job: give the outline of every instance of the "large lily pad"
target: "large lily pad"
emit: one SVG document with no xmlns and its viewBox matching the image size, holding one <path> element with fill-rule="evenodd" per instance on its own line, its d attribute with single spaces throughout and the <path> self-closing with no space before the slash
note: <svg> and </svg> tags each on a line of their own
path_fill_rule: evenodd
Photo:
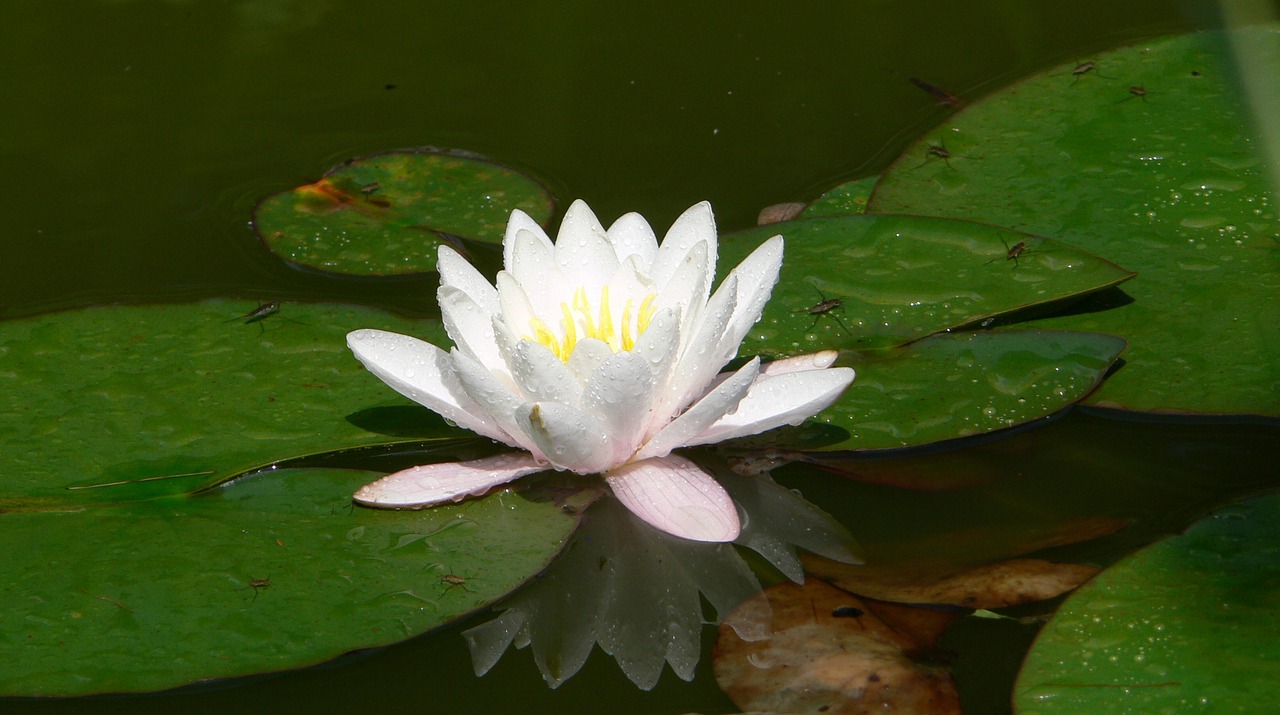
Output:
<svg viewBox="0 0 1280 715">
<path fill-rule="evenodd" d="M 1272 707 L 1280 687 L 1280 545 L 1280 495 L 1272 494 L 1227 508 L 1193 525 L 1186 533 L 1159 542 L 1110 567 L 1068 599 L 1039 636 L 1020 674 L 1015 693 L 1015 708 L 1025 715 L 1062 713 L 1263 712 Z"/>
<path fill-rule="evenodd" d="M 551 501 L 533 502 L 513 492 L 417 512 L 396 512 L 351 508 L 350 491 L 378 475 L 340 470 L 285 470 L 263 473 L 196 496 L 175 496 L 75 513 L 7 512 L 0 523 L 0 577 L 6 604 L 0 611 L 0 694 L 29 696 L 160 690 L 210 678 L 240 676 L 306 666 L 349 652 L 401 641 L 490 603 L 540 571 L 556 553 L 577 522 Z"/>
<path fill-rule="evenodd" d="M 845 354 L 840 361 L 857 369 L 856 380 L 834 405 L 803 426 L 765 434 L 759 440 L 809 450 L 869 450 L 914 447 L 1018 426 L 1064 409 L 1093 391 L 1125 348 L 1124 341 L 1112 336 L 1088 333 L 1011 330 L 937 335 L 884 354 Z"/>
<path fill-rule="evenodd" d="M 181 493 L 287 457 L 411 439 L 454 438 L 463 435 L 396 394 L 362 368 L 345 347 L 346 332 L 372 326 L 409 333 L 443 345 L 444 336 L 439 321 L 399 319 L 382 311 L 338 305 L 273 304 L 263 311 L 244 301 L 217 300 L 194 304 L 95 308 L 0 323 L 0 430 L 5 446 L 0 452 L 0 508 L 71 508 L 88 502 L 125 501 L 167 493 Z M 402 418 L 397 425 L 383 424 L 377 414 L 390 411 Z M 178 479 L 152 479 L 186 474 Z"/>
<path fill-rule="evenodd" d="M 1096 56 L 1093 71 L 1073 74 L 1073 66 L 1055 67 L 970 106 L 912 146 L 884 174 L 867 209 L 876 213 L 912 213 L 969 218 L 1054 237 L 1110 258 L 1141 274 L 1123 288 L 1133 302 L 1099 304 L 1077 314 L 1045 319 L 1041 327 L 1114 333 L 1131 341 L 1126 366 L 1087 401 L 1092 405 L 1141 411 L 1276 415 L 1280 413 L 1280 300 L 1276 186 L 1269 181 L 1225 48 L 1240 38 L 1274 49 L 1280 44 L 1280 28 L 1270 25 L 1243 30 L 1244 35 L 1205 33 L 1158 40 Z M 945 147 L 948 159 L 939 161 L 935 147 Z M 1264 65 L 1250 68 L 1265 73 L 1274 69 Z"/>
<path fill-rule="evenodd" d="M 492 243 L 501 242 L 511 210 L 520 208 L 542 224 L 549 220 L 555 201 L 539 182 L 515 170 L 473 157 L 429 152 L 394 152 L 352 160 L 335 167 L 316 182 L 268 197 L 255 210 L 255 228 L 270 250 L 293 264 L 329 272 L 359 275 L 392 275 L 435 271 L 437 248 L 444 241 L 462 249 L 461 239 Z"/>
<path fill-rule="evenodd" d="M 741 354 L 796 354 L 834 346 L 860 350 L 894 347 L 936 333 L 1037 306 L 1071 300 L 1127 281 L 1133 274 L 1109 262 L 1060 243 L 996 227 L 968 222 L 906 216 L 844 216 L 777 223 L 735 233 L 722 244 L 722 264 L 734 266 L 765 238 L 781 233 L 787 241 L 781 278 L 762 317 L 742 346 Z M 1025 245 L 1016 261 L 1008 259 L 1011 247 Z"/>
</svg>

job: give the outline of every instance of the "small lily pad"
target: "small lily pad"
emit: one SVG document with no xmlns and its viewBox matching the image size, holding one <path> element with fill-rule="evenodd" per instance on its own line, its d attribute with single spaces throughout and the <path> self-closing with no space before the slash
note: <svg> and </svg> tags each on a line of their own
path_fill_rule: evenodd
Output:
<svg viewBox="0 0 1280 715">
<path fill-rule="evenodd" d="M 1271 494 L 1226 508 L 1194 524 L 1186 533 L 1159 541 L 1107 569 L 1070 597 L 1037 638 L 1019 676 L 1014 695 L 1016 710 L 1024 715 L 1065 713 L 1266 712 L 1280 692 L 1280 541 L 1280 494 Z"/>
<path fill-rule="evenodd" d="M 4 514 L 0 530 L 0 583 L 4 583 L 5 607 L 0 612 L 0 696 L 61 696 L 162 690 L 212 678 L 243 676 L 313 665 L 349 652 L 400 642 L 482 607 L 509 592 L 547 566 L 578 521 L 548 500 L 536 502 L 510 492 L 422 511 L 398 512 L 352 508 L 349 493 L 378 474 L 341 470 L 283 470 L 260 474 L 196 496 L 174 496 L 74 513 L 22 512 Z"/>
<path fill-rule="evenodd" d="M 534 179 L 516 170 L 471 156 L 419 151 L 380 154 L 349 161 L 331 169 L 320 180 L 266 198 L 255 210 L 254 225 L 260 237 L 271 251 L 292 264 L 327 272 L 367 276 L 434 272 L 438 245 L 445 242 L 463 250 L 465 241 L 500 243 L 512 209 L 520 209 L 544 225 L 554 211 L 554 201 L 547 189 Z"/>
</svg>

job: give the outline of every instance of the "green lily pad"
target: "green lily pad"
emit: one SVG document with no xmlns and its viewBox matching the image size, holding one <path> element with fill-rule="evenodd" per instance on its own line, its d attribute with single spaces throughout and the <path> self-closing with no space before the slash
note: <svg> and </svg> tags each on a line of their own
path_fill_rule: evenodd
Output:
<svg viewBox="0 0 1280 715">
<path fill-rule="evenodd" d="M 725 267 L 735 265 L 766 238 L 779 233 L 787 240 L 781 277 L 759 323 L 751 330 L 739 354 L 790 355 L 834 347 L 864 350 L 894 347 L 942 331 L 978 323 L 1005 314 L 1074 299 L 1128 280 L 1133 274 L 1109 262 L 1061 243 L 973 222 L 904 216 L 845 216 L 778 223 L 737 232 L 723 242 L 720 261 Z M 1011 247 L 1025 245 L 1017 260 L 1007 260 Z"/>
<path fill-rule="evenodd" d="M 578 522 L 551 501 L 534 502 L 512 491 L 422 511 L 400 512 L 351 508 L 350 493 L 377 474 L 339 470 L 285 470 L 263 473 L 196 496 L 176 496 L 73 513 L 21 512 L 4 514 L 0 532 L 0 576 L 6 604 L 0 613 L 0 696 L 60 696 L 161 690 L 207 679 L 250 675 L 311 665 L 357 650 L 388 645 L 414 636 L 496 600 L 545 567 Z"/>
<path fill-rule="evenodd" d="M 1280 685 L 1280 575 L 1280 494 L 1272 494 L 1230 507 L 1196 523 L 1184 534 L 1164 539 L 1110 567 L 1068 599 L 1038 637 L 1019 676 L 1014 695 L 1016 710 L 1023 715 L 1065 713 L 1263 712 L 1276 700 Z"/>
<path fill-rule="evenodd" d="M 438 247 L 443 241 L 463 249 L 460 239 L 500 244 L 512 209 L 520 209 L 544 225 L 554 211 L 554 201 L 548 190 L 537 181 L 513 169 L 470 156 L 425 152 L 394 152 L 348 161 L 330 170 L 319 181 L 268 197 L 256 208 L 254 222 L 258 234 L 273 253 L 296 265 L 328 272 L 366 276 L 434 272 Z"/>
<path fill-rule="evenodd" d="M 400 319 L 382 311 L 339 305 L 282 304 L 255 321 L 251 302 L 219 300 L 193 304 L 95 308 L 0 323 L 0 431 L 6 446 L 0 452 L 0 508 L 73 508 L 86 503 L 134 500 L 167 493 L 183 493 L 280 459 L 323 451 L 417 439 L 457 438 L 461 433 L 398 395 L 364 370 L 344 345 L 347 331 L 371 326 L 408 333 L 442 345 L 445 337 L 439 321 Z M 389 411 L 409 420 L 396 426 L 379 424 L 378 413 Z"/>
<path fill-rule="evenodd" d="M 916 447 L 951 439 L 977 435 L 1024 424 L 1059 411 L 1080 400 L 1096 387 L 1125 348 L 1124 341 L 1113 336 L 1089 333 L 1012 331 L 936 335 L 887 354 L 844 354 L 837 364 L 853 366 L 858 376 L 837 402 L 805 425 L 764 434 L 760 439 L 798 449 L 821 450 L 868 450 Z"/>
<path fill-rule="evenodd" d="M 1280 415 L 1280 324 L 1277 187 L 1270 182 L 1225 47 L 1242 39 L 1269 48 L 1280 48 L 1280 27 L 1269 25 L 1243 29 L 1242 34 L 1204 33 L 1156 40 L 1097 56 L 1095 70 L 1078 75 L 1065 65 L 1018 83 L 961 111 L 906 151 L 883 175 L 867 210 L 882 213 L 913 213 L 968 218 L 1054 237 L 1119 262 L 1140 274 L 1123 288 L 1132 301 L 1091 306 L 1077 314 L 1046 319 L 1038 327 L 1113 333 L 1130 341 L 1126 367 L 1087 400 L 1087 404 L 1131 410 L 1180 413 Z M 944 146 L 948 157 L 942 161 L 933 148 Z M 1266 64 L 1249 69 L 1268 73 Z"/>
<path fill-rule="evenodd" d="M 821 216 L 833 216 L 865 213 L 874 187 L 879 180 L 879 176 L 870 176 L 841 184 L 829 190 L 806 206 L 798 218 L 813 218 Z"/>
</svg>

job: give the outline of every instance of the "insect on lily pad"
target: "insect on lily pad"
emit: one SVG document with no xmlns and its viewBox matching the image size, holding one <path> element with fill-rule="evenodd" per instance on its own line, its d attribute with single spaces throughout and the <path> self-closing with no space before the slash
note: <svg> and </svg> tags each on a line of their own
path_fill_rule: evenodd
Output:
<svg viewBox="0 0 1280 715">
<path fill-rule="evenodd" d="M 465 252 L 467 242 L 500 243 L 511 211 L 518 208 L 545 225 L 554 210 L 554 198 L 540 182 L 518 171 L 474 156 L 432 151 L 402 151 L 351 159 L 331 169 L 316 181 L 267 197 L 255 209 L 254 225 L 262 241 L 276 255 L 294 265 L 319 271 L 364 276 L 401 275 L 434 271 L 438 246 L 443 242 Z"/>
</svg>

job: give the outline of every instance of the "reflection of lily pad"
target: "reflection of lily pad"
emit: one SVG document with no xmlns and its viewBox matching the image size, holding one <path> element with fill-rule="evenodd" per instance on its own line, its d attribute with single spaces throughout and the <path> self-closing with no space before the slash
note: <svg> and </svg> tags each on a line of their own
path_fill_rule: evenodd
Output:
<svg viewBox="0 0 1280 715">
<path fill-rule="evenodd" d="M 346 331 L 373 326 L 410 333 L 443 344 L 443 331 L 438 320 L 403 320 L 377 310 L 335 305 L 283 304 L 275 314 L 249 324 L 236 317 L 254 306 L 243 301 L 211 301 L 197 304 L 94 308 L 0 323 L 3 369 L 0 373 L 0 432 L 6 447 L 0 451 L 0 499 L 4 507 L 126 500 L 162 493 L 183 492 L 274 460 L 322 451 L 397 441 L 465 435 L 432 417 L 418 434 L 384 434 L 366 429 L 371 408 L 412 405 L 365 371 L 345 347 Z M 190 473 L 191 478 L 68 491 L 69 485 L 78 487 Z"/>
<path fill-rule="evenodd" d="M 963 217 L 1055 237 L 1138 270 L 1139 277 L 1123 287 L 1134 302 L 1118 307 L 1043 320 L 1041 327 L 1113 333 L 1131 341 L 1126 366 L 1089 399 L 1089 404 L 1135 410 L 1169 412 L 1280 414 L 1280 330 L 1280 260 L 1277 256 L 1277 187 L 1270 185 L 1224 47 L 1243 35 L 1203 33 L 1145 43 L 1096 57 L 1096 73 L 1073 77 L 1070 65 L 1051 69 L 966 108 L 903 154 L 877 184 L 868 211 Z M 1275 25 L 1244 30 L 1246 38 L 1276 49 L 1280 31 Z M 951 159 L 930 161 L 930 147 L 945 143 Z"/>
<path fill-rule="evenodd" d="M 1087 333 L 1014 331 L 937 335 L 885 354 L 852 354 L 839 361 L 858 370 L 854 383 L 834 405 L 803 426 L 764 434 L 758 441 L 783 444 L 798 449 L 885 449 L 911 447 L 975 435 L 1024 424 L 1066 408 L 1092 391 L 1124 349 L 1124 341 L 1112 336 Z"/>
<path fill-rule="evenodd" d="M 0 581 L 5 585 L 6 605 L 0 612 L 0 695 L 73 695 L 160 690 L 211 678 L 240 676 L 306 666 L 353 651 L 402 641 L 494 601 L 545 567 L 577 522 L 552 502 L 536 503 L 512 492 L 419 512 L 392 512 L 350 508 L 350 491 L 376 475 L 336 470 L 289 470 L 262 474 L 196 497 L 176 496 L 76 513 L 6 513 L 0 523 Z"/>
<path fill-rule="evenodd" d="M 736 233 L 722 243 L 722 263 L 734 265 L 766 237 L 781 233 L 787 242 L 781 277 L 759 323 L 751 331 L 740 354 L 795 354 L 823 348 L 878 349 L 899 345 L 939 332 L 1037 306 L 1069 300 L 1116 285 L 1131 278 L 1132 274 L 1105 260 L 1057 242 L 977 223 L 906 216 L 848 216 L 776 223 Z M 1009 250 L 1023 243 L 1016 261 L 1009 259 Z"/>
<path fill-rule="evenodd" d="M 337 166 L 318 181 L 266 198 L 255 210 L 255 226 L 262 239 L 273 252 L 291 263 L 324 271 L 358 275 L 392 275 L 435 271 L 437 247 L 444 241 L 461 248 L 461 239 L 492 243 L 501 242 L 511 210 L 520 208 L 542 224 L 550 218 L 555 202 L 542 184 L 512 169 L 472 157 L 426 152 L 395 152 L 353 160 Z"/>
<path fill-rule="evenodd" d="M 1185 534 L 1165 539 L 1110 567 L 1068 599 L 1036 640 L 1017 683 L 1015 703 L 1020 713 L 1053 713 L 1266 712 L 1280 691 L 1280 543 L 1280 495 L 1273 494 L 1225 509 L 1193 525 Z"/>
</svg>

